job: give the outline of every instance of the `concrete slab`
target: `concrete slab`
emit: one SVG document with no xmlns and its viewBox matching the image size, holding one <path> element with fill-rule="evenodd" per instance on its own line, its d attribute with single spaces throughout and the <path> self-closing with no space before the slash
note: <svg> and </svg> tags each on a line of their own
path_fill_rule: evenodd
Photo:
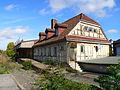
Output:
<svg viewBox="0 0 120 90">
<path fill-rule="evenodd" d="M 10 74 L 1 74 L 0 77 L 0 90 L 20 90 L 16 83 Z"/>
<path fill-rule="evenodd" d="M 116 64 L 120 63 L 120 57 L 118 56 L 109 56 L 111 57 L 107 57 L 95 59 L 87 60 L 79 61 L 77 62 L 86 63 L 90 63 L 93 64 L 91 63 L 96 64 Z"/>
</svg>

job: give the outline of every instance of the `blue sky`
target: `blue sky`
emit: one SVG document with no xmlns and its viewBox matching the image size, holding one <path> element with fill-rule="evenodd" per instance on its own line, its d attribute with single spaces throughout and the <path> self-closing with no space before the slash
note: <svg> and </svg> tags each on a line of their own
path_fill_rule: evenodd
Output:
<svg viewBox="0 0 120 90">
<path fill-rule="evenodd" d="M 25 40 L 33 39 L 37 39 L 38 37 L 39 32 L 46 30 L 44 29 L 50 27 L 50 23 L 52 18 L 58 19 L 59 22 L 63 22 L 68 19 L 71 18 L 76 15 L 82 13 L 84 13 L 93 19 L 100 23 L 104 31 L 108 38 L 108 39 L 112 39 L 115 40 L 120 39 L 120 0 L 1 0 L 0 5 L 0 18 L 1 16 L 0 23 L 0 49 L 1 49 L 5 50 L 8 43 L 12 41 L 14 42 L 18 40 L 19 38 Z"/>
</svg>

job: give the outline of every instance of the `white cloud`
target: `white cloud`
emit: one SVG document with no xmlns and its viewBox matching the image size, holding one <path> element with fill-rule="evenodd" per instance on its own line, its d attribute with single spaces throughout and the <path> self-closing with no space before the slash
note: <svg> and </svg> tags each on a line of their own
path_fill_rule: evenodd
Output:
<svg viewBox="0 0 120 90">
<path fill-rule="evenodd" d="M 5 10 L 7 10 L 8 11 L 13 9 L 17 7 L 16 5 L 12 4 L 11 4 L 7 6 L 6 5 Z"/>
<path fill-rule="evenodd" d="M 39 12 L 39 14 L 44 15 L 44 14 L 48 14 L 50 12 L 45 9 L 41 9 Z"/>
<path fill-rule="evenodd" d="M 28 27 L 18 26 L 14 27 L 15 28 L 8 27 L 0 30 L 0 37 L 4 38 L 9 39 L 15 38 L 16 34 L 22 34 L 26 33 L 29 29 Z"/>
<path fill-rule="evenodd" d="M 115 0 L 49 0 L 49 7 L 52 9 L 50 10 L 53 14 L 54 13 L 58 12 L 66 8 L 74 8 L 74 10 L 78 13 L 82 12 L 85 13 L 92 13 L 99 17 L 103 17 L 107 14 L 107 10 L 105 9 L 112 9 L 116 4 L 115 5 Z M 44 8 L 44 13 L 47 12 Z"/>
<path fill-rule="evenodd" d="M 106 31 L 110 34 L 113 33 L 117 33 L 119 31 L 115 29 L 111 29 L 111 30 Z"/>
</svg>

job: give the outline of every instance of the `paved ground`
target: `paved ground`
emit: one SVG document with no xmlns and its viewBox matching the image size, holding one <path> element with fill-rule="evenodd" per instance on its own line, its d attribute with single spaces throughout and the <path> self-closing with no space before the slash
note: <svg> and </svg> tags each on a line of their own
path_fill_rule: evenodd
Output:
<svg viewBox="0 0 120 90">
<path fill-rule="evenodd" d="M 17 84 L 10 74 L 1 74 L 0 77 L 0 90 L 20 90 L 17 85 Z"/>
<path fill-rule="evenodd" d="M 36 79 L 37 80 L 39 77 L 39 72 L 38 74 L 33 70 L 26 70 L 28 71 L 19 72 L 21 71 L 16 71 L 13 73 L 12 74 L 22 87 L 24 90 L 31 90 L 32 89 L 32 85 Z"/>
<path fill-rule="evenodd" d="M 70 73 L 65 75 L 65 79 L 66 78 L 76 82 L 83 83 L 91 85 L 94 85 L 99 87 L 99 83 L 98 83 L 93 80 L 101 75 L 102 74 L 88 72 L 80 72 L 76 73 Z"/>
<path fill-rule="evenodd" d="M 119 61 L 120 57 L 120 56 L 109 56 L 111 57 L 106 57 L 97 59 L 87 60 L 79 61 L 81 62 L 88 63 L 92 63 L 105 64 L 116 64 L 120 63 L 120 59 Z"/>
</svg>

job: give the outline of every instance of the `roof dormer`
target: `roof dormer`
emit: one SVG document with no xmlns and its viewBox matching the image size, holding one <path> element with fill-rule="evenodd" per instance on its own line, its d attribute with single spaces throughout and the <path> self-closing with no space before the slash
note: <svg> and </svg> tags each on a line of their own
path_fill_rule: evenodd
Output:
<svg viewBox="0 0 120 90">
<path fill-rule="evenodd" d="M 44 32 L 40 32 L 39 35 L 39 41 L 41 41 L 45 39 L 46 37 L 46 33 Z"/>
</svg>

